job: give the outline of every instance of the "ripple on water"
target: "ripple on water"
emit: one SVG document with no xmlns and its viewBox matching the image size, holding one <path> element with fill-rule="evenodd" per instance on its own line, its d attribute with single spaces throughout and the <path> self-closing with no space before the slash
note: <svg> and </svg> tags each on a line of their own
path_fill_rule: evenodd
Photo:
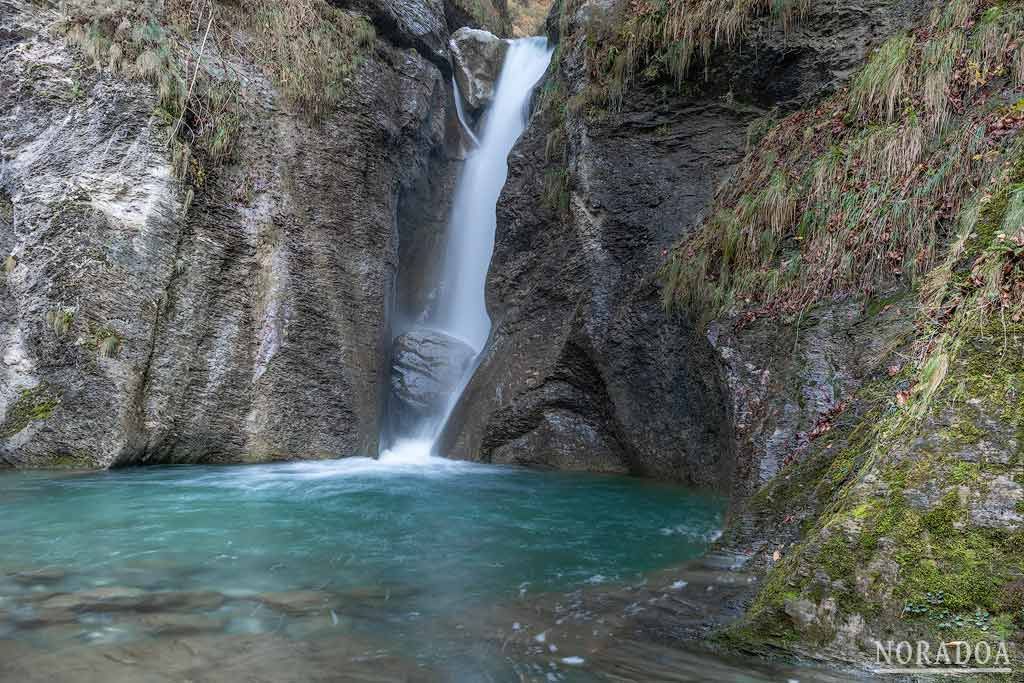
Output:
<svg viewBox="0 0 1024 683">
<path fill-rule="evenodd" d="M 435 664 L 476 659 L 470 654 L 492 638 L 484 626 L 469 627 L 465 616 L 501 602 L 594 584 L 609 584 L 698 556 L 721 523 L 722 501 L 686 489 L 618 477 L 540 472 L 432 458 L 413 446 L 376 459 L 363 458 L 241 467 L 170 467 L 57 476 L 44 473 L 0 474 L 0 495 L 17 492 L 18 505 L 6 507 L 0 528 L 0 615 L 13 614 L 11 634 L 48 650 L 85 646 L 111 648 L 142 639 L 274 637 L 306 642 L 356 635 L 375 647 Z"/>
</svg>

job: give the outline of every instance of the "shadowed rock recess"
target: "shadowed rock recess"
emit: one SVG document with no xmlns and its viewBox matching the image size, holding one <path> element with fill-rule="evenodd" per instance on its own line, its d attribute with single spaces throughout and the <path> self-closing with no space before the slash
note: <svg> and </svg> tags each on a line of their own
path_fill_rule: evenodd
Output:
<svg viewBox="0 0 1024 683">
<path fill-rule="evenodd" d="M 758 482 L 760 448 L 768 439 L 781 443 L 768 454 L 769 459 L 802 428 L 796 415 L 785 421 L 755 415 L 767 401 L 759 396 L 729 398 L 734 391 L 751 391 L 738 376 L 775 359 L 767 347 L 740 358 L 716 352 L 686 309 L 665 313 L 654 276 L 668 249 L 696 226 L 708 207 L 716 187 L 745 154 L 750 125 L 794 108 L 836 88 L 863 59 L 872 39 L 897 30 L 923 11 L 921 3 L 873 2 L 855 10 L 820 10 L 787 34 L 769 17 L 756 18 L 740 51 L 718 55 L 707 64 L 708 72 L 677 88 L 660 56 L 633 83 L 621 102 L 610 101 L 619 83 L 601 81 L 610 70 L 595 62 L 594 45 L 613 45 L 631 13 L 623 3 L 577 3 L 549 20 L 550 30 L 561 38 L 556 67 L 541 90 L 533 122 L 511 158 L 509 179 L 498 207 L 498 228 L 487 296 L 495 323 L 491 343 L 457 414 L 461 428 L 448 430 L 458 457 L 578 469 L 626 472 L 745 490 Z M 761 420 L 754 435 L 742 430 L 751 419 Z M 731 425 L 735 422 L 744 438 L 736 439 Z M 803 371 L 795 364 L 782 372 Z M 809 405 L 805 420 L 818 408 Z"/>
</svg>

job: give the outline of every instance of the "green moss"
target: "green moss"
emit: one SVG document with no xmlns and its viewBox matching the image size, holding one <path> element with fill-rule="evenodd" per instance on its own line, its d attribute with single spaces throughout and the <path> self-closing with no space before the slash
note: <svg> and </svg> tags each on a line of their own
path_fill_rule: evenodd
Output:
<svg viewBox="0 0 1024 683">
<path fill-rule="evenodd" d="M 973 445 L 984 439 L 988 432 L 979 426 L 974 419 L 961 419 L 945 431 L 944 435 L 957 445 Z"/>
<path fill-rule="evenodd" d="M 857 448 L 848 448 L 840 452 L 830 466 L 826 476 L 827 481 L 832 485 L 828 488 L 822 487 L 822 494 L 830 493 L 829 489 L 833 490 L 847 480 L 854 470 L 858 452 Z"/>
<path fill-rule="evenodd" d="M 978 484 L 981 474 L 981 466 L 975 463 L 959 460 L 957 460 L 948 476 L 947 475 L 946 480 L 949 484 L 970 486 Z"/>
<path fill-rule="evenodd" d="M 851 560 L 850 546 L 839 529 L 832 529 L 828 539 L 819 546 L 818 555 L 816 565 L 825 570 L 831 580 L 845 580 L 851 578 L 854 566 Z"/>
<path fill-rule="evenodd" d="M 41 421 L 50 418 L 60 401 L 47 385 L 41 384 L 34 388 L 23 390 L 16 401 L 8 407 L 4 420 L 0 427 L 0 438 L 8 438 L 23 430 L 33 421 Z"/>
<path fill-rule="evenodd" d="M 73 453 L 61 453 L 54 456 L 46 463 L 46 468 L 53 469 L 65 469 L 70 470 L 91 469 L 95 466 L 93 460 L 89 454 L 85 452 L 75 452 Z"/>
<path fill-rule="evenodd" d="M 942 593 L 945 597 L 945 605 L 953 612 L 969 612 L 979 608 L 992 609 L 996 607 L 999 587 L 1005 582 L 1005 571 L 1010 568 L 1004 562 L 1004 554 L 981 534 L 967 531 L 950 538 L 940 538 L 934 535 L 921 535 L 914 544 L 913 539 L 902 539 L 909 544 L 900 549 L 898 556 L 903 576 L 898 587 L 900 595 L 908 602 L 924 599 L 928 593 Z"/>
<path fill-rule="evenodd" d="M 852 509 L 850 513 L 853 518 L 858 520 L 862 520 L 868 517 L 874 509 L 874 505 L 870 502 L 864 502 Z"/>
<path fill-rule="evenodd" d="M 784 610 L 787 602 L 798 600 L 802 597 L 799 587 L 790 583 L 789 573 L 784 570 L 789 563 L 788 558 L 784 558 L 780 566 L 770 573 L 750 608 L 743 619 L 721 633 L 719 637 L 724 639 L 748 642 L 793 642 L 799 640 L 800 636 L 793 623 Z"/>
<path fill-rule="evenodd" d="M 13 223 L 13 218 L 14 208 L 13 203 L 8 194 L 0 189 L 0 223 L 9 225 Z"/>
<path fill-rule="evenodd" d="M 962 522 L 966 511 L 962 508 L 957 491 L 950 491 L 943 497 L 939 503 L 921 517 L 921 525 L 932 534 L 941 537 L 948 534 L 954 534 L 958 523 Z"/>
<path fill-rule="evenodd" d="M 541 200 L 542 205 L 553 212 L 564 214 L 568 212 L 570 204 L 570 183 L 568 171 L 563 167 L 551 168 L 545 172 L 544 188 Z"/>
<path fill-rule="evenodd" d="M 963 488 L 982 490 L 990 471 L 1006 472 L 1005 464 L 966 461 L 954 456 L 944 442 L 960 447 L 981 437 L 979 418 L 996 412 L 1016 429 L 1022 412 L 1010 379 L 1023 373 L 1019 352 L 993 338 L 980 337 L 962 348 L 948 370 L 958 381 L 939 385 L 927 410 L 920 418 L 913 418 L 909 409 L 882 408 L 892 397 L 894 377 L 867 383 L 858 394 L 858 399 L 875 407 L 859 409 L 853 425 L 840 426 L 832 447 L 844 447 L 830 460 L 817 453 L 768 484 L 752 500 L 751 510 L 774 518 L 807 502 L 795 497 L 794 481 L 815 490 L 818 509 L 803 534 L 803 540 L 772 568 L 746 616 L 726 634 L 726 642 L 799 646 L 827 641 L 833 636 L 816 625 L 794 636 L 792 620 L 784 613 L 787 601 L 807 599 L 817 603 L 829 597 L 840 607 L 839 620 L 858 613 L 874 625 L 906 622 L 903 628 L 951 636 L 983 638 L 1011 622 L 1004 615 L 1002 588 L 1024 572 L 1024 531 L 972 527 Z M 915 507 L 925 495 L 935 500 L 928 508 Z M 937 482 L 943 489 L 936 500 L 932 492 Z M 935 430 L 934 424 L 952 424 L 945 431 Z M 895 562 L 897 571 L 885 570 Z"/>
<path fill-rule="evenodd" d="M 903 295 L 891 295 L 889 296 L 874 296 L 869 299 L 865 308 L 865 313 L 867 317 L 872 318 L 878 315 L 891 306 L 905 299 Z"/>
</svg>

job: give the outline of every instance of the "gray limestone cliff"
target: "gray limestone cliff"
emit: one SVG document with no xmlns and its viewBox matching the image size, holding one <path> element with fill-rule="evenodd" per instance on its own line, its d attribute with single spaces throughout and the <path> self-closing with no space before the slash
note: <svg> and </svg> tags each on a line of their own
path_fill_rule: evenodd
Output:
<svg viewBox="0 0 1024 683">
<path fill-rule="evenodd" d="M 1020 96 L 1024 11 L 1019 3 L 875 1 L 853 4 L 698 2 L 664 6 L 603 2 L 562 2 L 547 24 L 559 43 L 554 66 L 536 99 L 531 126 L 510 157 L 509 179 L 498 206 L 498 227 L 487 292 L 495 329 L 446 436 L 457 457 L 569 469 L 629 472 L 718 487 L 732 493 L 732 512 L 718 549 L 758 578 L 730 606 L 741 618 L 713 635 L 723 647 L 870 663 L 878 639 L 1006 641 L 1019 662 L 1022 558 L 1021 347 L 1024 302 Z M 692 637 L 694 630 L 660 612 L 637 627 L 662 641 Z"/>
<path fill-rule="evenodd" d="M 347 21 L 372 21 L 374 26 L 335 106 L 313 120 L 285 97 L 263 68 L 209 39 L 204 60 L 240 81 L 243 106 L 229 162 L 177 169 L 172 129 L 154 87 L 92 60 L 69 42 L 60 12 L 29 2 L 2 0 L 0 12 L 0 251 L 6 259 L 0 294 L 0 462 L 14 466 L 98 466 L 160 462 L 224 462 L 376 454 L 381 416 L 400 234 L 410 245 L 442 227 L 447 181 L 457 160 L 447 56 L 448 27 L 441 3 L 414 2 L 384 3 L 338 15 Z"/>
</svg>

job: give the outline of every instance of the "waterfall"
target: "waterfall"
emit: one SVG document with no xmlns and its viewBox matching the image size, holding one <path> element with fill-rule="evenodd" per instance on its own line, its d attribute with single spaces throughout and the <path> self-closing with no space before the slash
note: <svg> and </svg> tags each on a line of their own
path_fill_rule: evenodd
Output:
<svg viewBox="0 0 1024 683">
<path fill-rule="evenodd" d="M 447 251 L 441 277 L 441 297 L 437 325 L 441 330 L 464 341 L 479 353 L 489 335 L 491 323 L 484 300 L 485 281 L 493 249 L 496 224 L 495 206 L 507 177 L 507 157 L 527 125 L 528 104 L 534 86 L 546 70 L 551 54 L 545 38 L 527 38 L 514 41 L 510 45 L 495 90 L 494 99 L 486 114 L 478 148 L 468 157 L 457 187 L 448 230 Z"/>
<path fill-rule="evenodd" d="M 467 122 L 462 101 L 461 93 L 459 91 L 456 79 L 453 74 L 451 81 L 452 89 L 454 97 L 456 113 L 460 126 L 463 131 L 470 139 L 475 146 L 479 146 L 479 140 Z"/>
<path fill-rule="evenodd" d="M 407 413 L 397 428 L 392 424 L 391 447 L 381 459 L 412 460 L 432 456 L 436 440 L 472 374 L 492 328 L 485 301 L 485 282 L 494 246 L 496 223 L 495 207 L 507 178 L 507 159 L 515 143 L 527 126 L 531 91 L 546 71 L 552 52 L 543 36 L 511 41 L 475 148 L 467 157 L 456 187 L 446 233 L 446 247 L 438 277 L 436 305 L 421 317 L 418 327 L 404 334 L 392 361 L 392 389 L 407 396 L 399 410 Z M 465 126 L 457 89 L 455 93 L 460 121 Z"/>
</svg>

